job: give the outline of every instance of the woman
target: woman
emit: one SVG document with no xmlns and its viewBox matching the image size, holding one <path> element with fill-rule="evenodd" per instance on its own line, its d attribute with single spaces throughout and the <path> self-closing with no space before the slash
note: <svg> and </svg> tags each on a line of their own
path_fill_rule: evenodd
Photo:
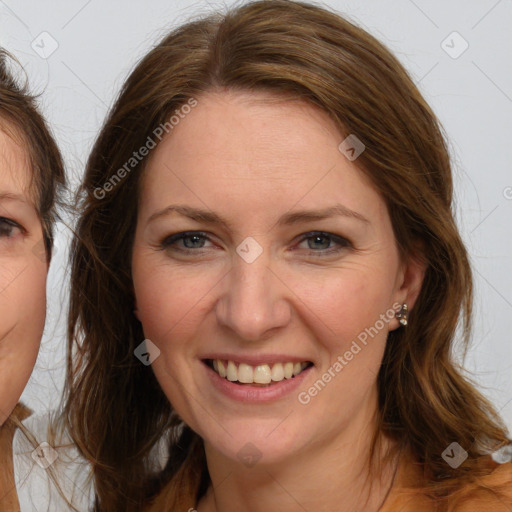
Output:
<svg viewBox="0 0 512 512">
<path fill-rule="evenodd" d="M 398 61 L 370 35 L 328 10 L 300 2 L 272 0 L 255 2 L 179 27 L 143 58 L 127 80 L 92 150 L 82 188 L 81 215 L 73 248 L 69 336 L 74 359 L 69 361 L 66 417 L 76 444 L 93 466 L 97 511 L 196 510 L 200 512 L 246 510 L 443 511 L 509 511 L 512 507 L 512 463 L 496 464 L 489 455 L 511 443 L 492 407 L 462 375 L 450 355 L 459 316 L 469 339 L 472 291 L 471 269 L 452 215 L 452 181 L 449 158 L 438 121 Z"/>
<path fill-rule="evenodd" d="M 23 428 L 20 422 L 29 415 L 29 411 L 17 403 L 33 369 L 37 355 L 43 331 L 46 309 L 46 280 L 52 249 L 52 228 L 55 218 L 55 205 L 58 189 L 64 185 L 63 165 L 59 151 L 42 116 L 39 112 L 34 99 L 11 75 L 8 68 L 10 58 L 5 51 L 0 50 L 0 308 L 2 312 L 0 319 L 0 507 L 1 511 L 19 511 L 17 495 L 14 486 L 12 455 L 12 438 L 17 427 Z"/>
</svg>

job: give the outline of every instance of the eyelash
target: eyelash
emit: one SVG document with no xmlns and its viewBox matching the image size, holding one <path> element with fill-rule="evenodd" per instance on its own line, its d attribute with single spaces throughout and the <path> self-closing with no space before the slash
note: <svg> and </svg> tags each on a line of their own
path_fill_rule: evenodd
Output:
<svg viewBox="0 0 512 512">
<path fill-rule="evenodd" d="M 25 232 L 24 231 L 23 227 L 19 225 L 19 224 L 12 220 L 4 217 L 0 217 L 0 238 L 10 238 L 14 235 L 12 235 L 12 230 L 17 229 L 18 229 L 22 232 Z M 3 233 L 7 232 L 7 230 L 10 234 L 7 235 Z"/>
<path fill-rule="evenodd" d="M 301 243 L 307 240 L 317 237 L 323 237 L 328 239 L 332 242 L 337 243 L 340 247 L 317 251 L 313 250 L 309 250 L 311 255 L 322 257 L 323 256 L 330 255 L 341 252 L 343 250 L 352 247 L 352 244 L 346 239 L 335 234 L 319 231 L 313 231 L 311 232 L 305 233 L 299 241 Z M 199 252 L 202 248 L 195 249 L 171 247 L 177 242 L 196 236 L 211 241 L 207 233 L 198 231 L 189 231 L 187 232 L 178 233 L 167 237 L 160 243 L 161 250 L 173 249 L 185 254 L 190 254 Z"/>
</svg>

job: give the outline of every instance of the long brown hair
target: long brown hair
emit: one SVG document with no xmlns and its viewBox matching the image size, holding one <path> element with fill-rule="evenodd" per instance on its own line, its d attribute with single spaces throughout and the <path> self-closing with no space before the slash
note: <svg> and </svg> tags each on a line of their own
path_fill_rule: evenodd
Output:
<svg viewBox="0 0 512 512">
<path fill-rule="evenodd" d="M 182 106 L 211 90 L 256 90 L 308 101 L 329 114 L 340 130 L 340 140 L 353 133 L 367 146 L 356 164 L 372 180 L 386 202 L 401 254 L 404 259 L 421 247 L 427 268 L 423 286 L 407 328 L 390 332 L 378 382 L 380 397 L 380 430 L 407 446 L 426 467 L 425 487 L 432 496 L 442 498 L 484 472 L 478 466 L 480 456 L 509 442 L 506 430 L 492 406 L 463 375 L 450 354 L 459 321 L 466 347 L 471 331 L 472 276 L 467 254 L 456 227 L 452 210 L 452 174 L 444 135 L 437 119 L 400 63 L 377 39 L 328 9 L 301 2 L 282 0 L 262 0 L 189 22 L 173 31 L 139 62 L 122 88 L 89 157 L 79 203 L 81 215 L 72 249 L 72 284 L 69 323 L 68 395 L 66 413 L 72 435 L 84 455 L 92 462 L 99 510 L 138 511 L 165 486 L 177 489 L 206 473 L 201 439 L 185 425 L 180 437 L 171 437 L 169 464 L 164 472 L 151 470 L 150 451 L 162 434 L 179 422 L 150 368 L 141 364 L 132 353 L 144 338 L 141 323 L 135 318 L 131 273 L 131 253 L 136 222 L 139 184 L 147 159 L 126 166 L 136 151 Z M 454 470 L 440 456 L 454 439 L 470 454 L 466 462 Z"/>
</svg>

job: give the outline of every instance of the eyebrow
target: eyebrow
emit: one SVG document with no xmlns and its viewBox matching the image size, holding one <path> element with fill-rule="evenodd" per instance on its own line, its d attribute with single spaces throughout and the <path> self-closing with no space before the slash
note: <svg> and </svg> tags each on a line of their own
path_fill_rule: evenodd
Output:
<svg viewBox="0 0 512 512">
<path fill-rule="evenodd" d="M 320 210 L 302 210 L 293 212 L 289 212 L 281 216 L 277 222 L 279 226 L 290 225 L 321 220 L 337 216 L 341 216 L 355 219 L 365 223 L 370 224 L 369 220 L 361 214 L 348 208 L 340 203 Z M 175 212 L 192 220 L 213 225 L 220 225 L 231 231 L 231 225 L 227 220 L 212 211 L 195 208 L 184 205 L 171 205 L 152 214 L 149 218 L 147 224 L 157 219 Z"/>
</svg>

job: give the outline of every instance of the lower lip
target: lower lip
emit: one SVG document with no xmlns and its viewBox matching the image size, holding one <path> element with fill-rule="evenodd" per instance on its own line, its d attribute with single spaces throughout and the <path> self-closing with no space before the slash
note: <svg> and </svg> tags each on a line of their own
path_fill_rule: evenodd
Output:
<svg viewBox="0 0 512 512">
<path fill-rule="evenodd" d="M 297 389 L 308 375 L 313 366 L 308 367 L 298 375 L 290 379 L 285 379 L 266 387 L 254 386 L 246 384 L 242 385 L 232 382 L 222 377 L 207 365 L 203 363 L 208 375 L 216 389 L 231 399 L 243 402 L 259 403 L 277 400 L 290 394 Z"/>
</svg>

